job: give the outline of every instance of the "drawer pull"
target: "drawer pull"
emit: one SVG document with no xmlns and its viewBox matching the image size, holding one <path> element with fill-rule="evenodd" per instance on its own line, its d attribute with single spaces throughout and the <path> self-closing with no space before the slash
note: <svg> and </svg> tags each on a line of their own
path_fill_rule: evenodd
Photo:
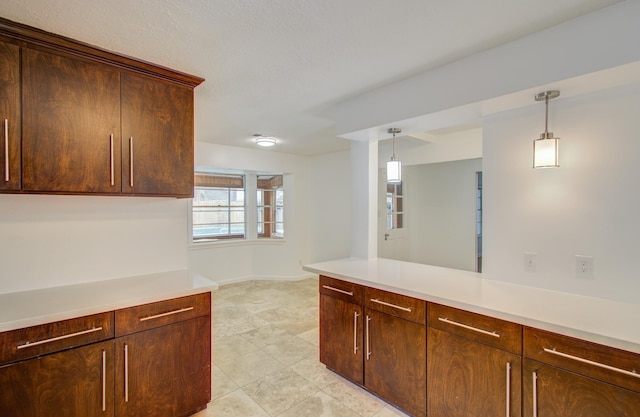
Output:
<svg viewBox="0 0 640 417">
<path fill-rule="evenodd" d="M 346 295 L 353 296 L 353 292 L 350 292 L 339 289 L 331 286 L 325 285 L 323 285 L 323 288 L 341 293 Z"/>
<path fill-rule="evenodd" d="M 129 184 L 132 189 L 134 186 L 134 144 L 133 142 L 134 138 L 130 137 L 129 143 L 130 161 L 129 159 L 130 166 L 129 175 L 130 173 Z"/>
<path fill-rule="evenodd" d="M 510 408 L 511 385 L 511 365 L 508 361 L 506 364 L 506 417 L 511 417 Z"/>
<path fill-rule="evenodd" d="M 102 349 L 102 412 L 106 411 L 106 351 Z"/>
<path fill-rule="evenodd" d="M 40 345 L 52 342 L 69 338 L 86 334 L 102 331 L 104 329 L 101 327 L 94 328 L 78 332 L 57 337 L 43 340 L 35 342 L 27 342 L 21 345 L 17 345 L 17 349 L 21 349 Z"/>
<path fill-rule="evenodd" d="M 544 348 L 544 352 L 559 356 L 576 361 L 594 366 L 637 378 L 640 378 L 640 374 L 635 371 L 636 370 L 630 371 L 626 370 L 604 364 L 586 359 L 568 354 L 560 352 L 555 349 Z"/>
<path fill-rule="evenodd" d="M 124 343 L 124 394 L 125 402 L 128 402 L 129 398 L 129 389 L 128 366 L 128 345 Z"/>
<path fill-rule="evenodd" d="M 409 307 L 404 307 L 389 303 L 382 301 L 378 299 L 371 299 L 372 302 L 379 304 L 397 309 L 408 312 L 410 312 L 413 310 Z"/>
<path fill-rule="evenodd" d="M 536 371 L 535 370 L 532 374 L 533 392 L 533 413 L 533 417 L 537 417 L 538 415 L 537 411 L 538 407 L 537 406 L 538 402 L 538 398 L 537 383 L 538 376 Z"/>
<path fill-rule="evenodd" d="M 369 360 L 372 353 L 371 354 L 370 345 L 370 340 L 369 323 L 371 320 L 371 316 L 370 318 L 367 314 L 366 319 L 366 358 L 367 362 Z"/>
<path fill-rule="evenodd" d="M 9 177 L 9 145 L 8 140 L 9 142 L 8 131 L 8 119 L 4 119 L 4 153 L 5 159 L 4 174 L 4 178 L 5 182 L 8 182 L 10 178 Z"/>
<path fill-rule="evenodd" d="M 188 308 L 184 308 L 168 312 L 150 316 L 144 317 L 139 319 L 140 322 L 146 321 L 171 315 L 185 312 L 190 311 L 194 309 L 194 307 L 186 307 Z"/>
<path fill-rule="evenodd" d="M 354 350 L 354 355 L 357 354 L 358 347 L 357 344 L 357 329 L 358 319 L 359 315 L 358 312 L 354 312 L 354 342 L 353 346 Z"/>
<path fill-rule="evenodd" d="M 492 332 L 484 330 L 471 326 L 467 325 L 454 321 L 444 318 L 439 317 L 438 320 L 446 323 L 460 327 L 477 332 L 483 334 L 495 337 L 500 338 L 500 335 L 494 331 Z"/>
<path fill-rule="evenodd" d="M 114 135 L 110 133 L 110 182 L 111 186 L 115 185 L 114 177 L 115 177 L 114 169 L 114 165 L 115 161 L 114 160 Z"/>
</svg>

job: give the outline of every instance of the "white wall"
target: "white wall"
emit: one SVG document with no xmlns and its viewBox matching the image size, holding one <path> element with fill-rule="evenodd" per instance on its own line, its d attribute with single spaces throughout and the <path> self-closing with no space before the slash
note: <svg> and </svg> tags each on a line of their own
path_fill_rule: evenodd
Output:
<svg viewBox="0 0 640 417">
<path fill-rule="evenodd" d="M 4 293 L 172 270 L 185 269 L 187 265 L 186 227 L 187 221 L 187 200 L 163 198 L 23 195 L 6 194 L 0 197 L 0 293 Z"/>
<path fill-rule="evenodd" d="M 350 151 L 321 155 L 311 158 L 309 163 L 310 173 L 309 177 L 311 186 L 309 214 L 309 257 L 308 261 L 312 263 L 349 257 L 351 248 L 350 220 L 351 212 L 351 186 Z"/>
<path fill-rule="evenodd" d="M 295 279 L 309 275 L 301 269 L 300 264 L 349 256 L 350 187 L 349 178 L 349 153 L 345 152 L 312 158 L 197 143 L 196 164 L 220 168 L 250 169 L 285 172 L 286 212 L 286 243 L 261 242 L 228 246 L 189 248 L 188 229 L 189 201 L 185 199 L 161 198 L 70 196 L 0 194 L 0 293 L 5 293 L 189 268 L 222 282 L 258 278 Z M 343 205 L 334 204 L 334 198 L 343 201 Z"/>
<path fill-rule="evenodd" d="M 285 211 L 285 241 L 269 241 L 259 240 L 206 245 L 194 245 L 189 250 L 189 268 L 222 283 L 259 278 L 272 279 L 297 279 L 310 275 L 301 268 L 303 264 L 327 259 L 347 257 L 349 237 L 347 224 L 350 215 L 348 203 L 343 206 L 347 211 L 340 210 L 333 201 L 336 197 L 343 198 L 349 195 L 350 184 L 342 179 L 342 175 L 349 172 L 348 152 L 313 157 L 299 156 L 268 151 L 239 148 L 196 142 L 195 166 L 199 167 L 277 172 L 284 172 Z M 331 223 L 340 228 L 326 230 Z"/>
<path fill-rule="evenodd" d="M 640 187 L 638 169 L 640 165 L 640 85 L 635 85 L 563 100 L 562 96 L 550 103 L 550 128 L 560 139 L 560 169 L 531 169 L 532 142 L 544 129 L 544 105 L 540 104 L 496 115 L 485 122 L 484 134 L 485 271 L 488 278 L 521 284 L 638 303 L 640 284 L 636 259 L 640 226 Z M 594 278 L 586 280 L 577 278 L 575 272 L 575 255 L 585 255 L 594 257 Z M 536 252 L 537 273 L 524 272 L 523 252 Z"/>
</svg>

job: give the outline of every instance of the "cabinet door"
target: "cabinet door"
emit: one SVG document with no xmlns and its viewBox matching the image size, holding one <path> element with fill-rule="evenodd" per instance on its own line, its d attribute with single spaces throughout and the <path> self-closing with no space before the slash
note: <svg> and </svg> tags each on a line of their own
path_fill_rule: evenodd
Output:
<svg viewBox="0 0 640 417">
<path fill-rule="evenodd" d="M 22 118 L 23 122 L 22 151 L 22 167 L 23 189 L 29 191 L 81 193 L 120 193 L 120 74 L 113 69 L 66 56 L 25 48 L 22 55 L 23 63 Z"/>
<path fill-rule="evenodd" d="M 122 337 L 116 338 L 117 357 L 116 362 L 116 416 L 121 417 L 153 416 L 158 417 L 186 417 L 204 408 L 211 398 L 211 328 L 210 315 L 196 318 Z"/>
<path fill-rule="evenodd" d="M 194 161 L 193 92 L 191 88 L 130 74 L 122 74 L 122 152 L 124 156 L 122 163 L 122 193 L 139 194 L 166 195 L 184 197 L 193 197 Z"/>
<path fill-rule="evenodd" d="M 20 162 L 21 156 L 20 139 L 21 135 L 20 102 L 20 47 L 0 41 L 0 120 L 2 141 L 0 147 L 0 164 L 1 162 L 0 190 L 20 190 L 21 184 Z"/>
<path fill-rule="evenodd" d="M 426 332 L 425 326 L 366 308 L 365 329 L 365 369 L 364 386 L 382 398 L 415 416 L 424 416 L 426 412 Z"/>
<path fill-rule="evenodd" d="M 524 398 L 523 405 L 525 417 L 591 417 L 596 416 L 640 417 L 640 393 L 629 390 L 553 367 L 525 358 L 523 373 L 523 386 Z"/>
<path fill-rule="evenodd" d="M 343 301 L 337 298 L 320 294 L 320 361 L 330 369 L 350 380 L 359 384 L 363 384 L 363 310 L 361 306 Z"/>
<path fill-rule="evenodd" d="M 114 384 L 114 342 L 111 340 L 40 357 L 0 367 L 0 415 L 15 417 L 38 417 L 42 416 L 53 417 L 97 417 L 114 416 L 114 400 L 113 396 Z"/>
<path fill-rule="evenodd" d="M 428 401 L 428 416 L 433 417 L 493 417 L 498 416 L 517 417 L 521 416 L 521 360 L 520 356 L 436 329 L 428 328 L 428 369 L 427 373 Z"/>
</svg>

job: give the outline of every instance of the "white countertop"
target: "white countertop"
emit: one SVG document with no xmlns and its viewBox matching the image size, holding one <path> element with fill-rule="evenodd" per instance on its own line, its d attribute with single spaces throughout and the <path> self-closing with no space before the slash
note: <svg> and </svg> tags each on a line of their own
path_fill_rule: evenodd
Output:
<svg viewBox="0 0 640 417">
<path fill-rule="evenodd" d="M 379 258 L 367 260 L 350 258 L 307 265 L 302 269 L 312 272 L 441 304 L 499 318 L 524 325 L 550 331 L 633 352 L 640 353 L 640 305 L 572 294 L 490 280 L 477 273 Z"/>
<path fill-rule="evenodd" d="M 114 310 L 184 296 L 217 290 L 218 286 L 215 282 L 186 270 L 179 270 L 131 277 L 20 292 L 0 294 L 0 332 Z"/>
</svg>

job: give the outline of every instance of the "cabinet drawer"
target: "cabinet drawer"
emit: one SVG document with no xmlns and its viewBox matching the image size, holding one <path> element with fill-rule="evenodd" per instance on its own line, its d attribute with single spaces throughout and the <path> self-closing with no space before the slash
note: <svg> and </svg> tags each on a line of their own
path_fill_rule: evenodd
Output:
<svg viewBox="0 0 640 417">
<path fill-rule="evenodd" d="M 103 313 L 29 327 L 0 333 L 0 365 L 35 357 L 112 338 L 114 334 L 114 323 L 113 312 Z"/>
<path fill-rule="evenodd" d="M 491 317 L 437 304 L 430 303 L 428 309 L 428 326 L 442 330 L 481 343 L 518 354 L 522 353 L 522 326 L 517 324 Z"/>
<path fill-rule="evenodd" d="M 524 327 L 524 355 L 529 358 L 567 370 L 632 390 L 640 392 L 640 355 L 622 350 L 566 336 L 532 328 Z"/>
<path fill-rule="evenodd" d="M 357 284 L 321 275 L 319 278 L 319 289 L 320 293 L 326 295 L 334 297 L 350 303 L 362 305 L 363 294 L 364 292 L 363 287 Z"/>
<path fill-rule="evenodd" d="M 116 337 L 166 325 L 182 321 L 201 316 L 210 315 L 211 311 L 211 292 L 172 299 L 128 308 L 115 311 L 115 333 Z"/>
<path fill-rule="evenodd" d="M 370 309 L 375 310 L 424 325 L 426 324 L 426 302 L 418 299 L 377 289 L 365 287 L 365 306 Z"/>
</svg>

